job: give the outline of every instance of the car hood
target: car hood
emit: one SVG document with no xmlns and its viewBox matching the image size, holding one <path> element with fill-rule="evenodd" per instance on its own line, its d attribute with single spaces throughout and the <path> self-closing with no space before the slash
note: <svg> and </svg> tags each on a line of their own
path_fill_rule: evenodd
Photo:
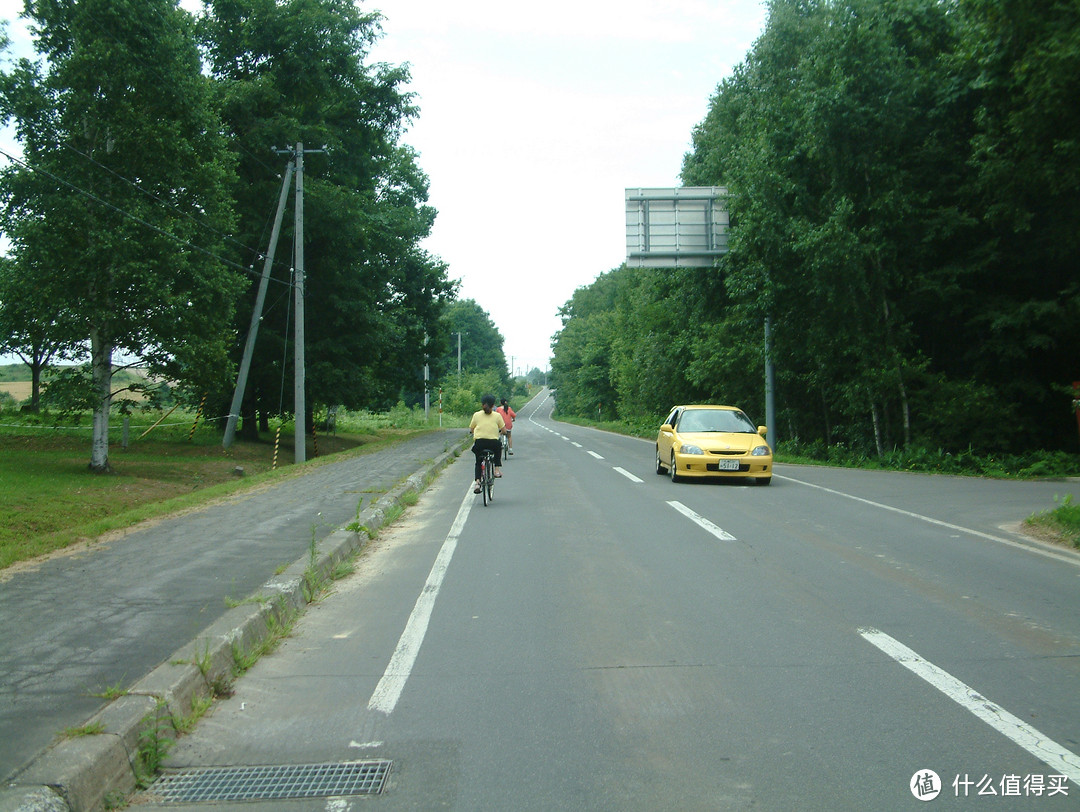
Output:
<svg viewBox="0 0 1080 812">
<path fill-rule="evenodd" d="M 719 451 L 725 453 L 745 453 L 764 442 L 759 434 L 742 433 L 693 432 L 691 433 L 679 433 L 679 438 L 682 443 L 696 445 L 707 451 Z"/>
</svg>

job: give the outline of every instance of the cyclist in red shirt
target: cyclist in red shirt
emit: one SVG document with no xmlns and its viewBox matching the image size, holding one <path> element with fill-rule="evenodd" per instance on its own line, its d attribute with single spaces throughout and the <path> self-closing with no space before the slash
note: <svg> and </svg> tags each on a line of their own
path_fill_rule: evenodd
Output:
<svg viewBox="0 0 1080 812">
<path fill-rule="evenodd" d="M 502 398 L 499 407 L 495 410 L 503 417 L 506 428 L 505 433 L 507 440 L 507 455 L 513 455 L 512 444 L 512 436 L 511 432 L 513 422 L 516 417 L 516 414 L 509 405 L 507 398 Z"/>
</svg>

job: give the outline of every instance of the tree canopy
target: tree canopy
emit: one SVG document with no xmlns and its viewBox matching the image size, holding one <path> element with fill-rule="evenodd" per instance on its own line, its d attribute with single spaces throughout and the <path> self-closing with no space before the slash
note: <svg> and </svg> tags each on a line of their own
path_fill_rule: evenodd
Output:
<svg viewBox="0 0 1080 812">
<path fill-rule="evenodd" d="M 86 377 L 71 376 L 71 393 L 96 409 L 91 468 L 106 471 L 111 377 L 115 359 L 136 359 L 194 401 L 207 396 L 211 412 L 225 416 L 248 326 L 289 149 L 300 143 L 315 151 L 305 156 L 304 219 L 307 414 L 296 416 L 310 424 L 315 403 L 381 409 L 422 383 L 426 339 L 446 345 L 444 309 L 457 293 L 443 262 L 420 247 L 437 214 L 427 203 L 428 180 L 403 137 L 417 110 L 404 88 L 407 68 L 372 62 L 369 49 L 381 34 L 379 15 L 362 13 L 352 0 L 205 0 L 197 18 L 179 7 L 177 0 L 26 0 L 37 55 L 0 74 L 0 116 L 14 124 L 23 152 L 0 175 L 1 227 L 12 249 L 0 268 L 0 343 L 39 369 L 56 357 L 86 363 Z M 292 390 L 292 261 L 287 246 L 297 240 L 292 217 L 285 218 L 243 408 L 245 431 L 254 431 L 256 417 L 292 411 L 279 393 Z"/>
<path fill-rule="evenodd" d="M 456 293 L 443 262 L 420 249 L 419 242 L 430 233 L 436 212 L 427 204 L 428 181 L 402 137 L 417 110 L 401 87 L 409 80 L 406 68 L 370 63 L 369 49 L 380 33 L 378 14 L 363 14 L 352 0 L 206 0 L 199 32 L 238 169 L 234 193 L 242 245 L 265 246 L 269 211 L 277 197 L 279 159 L 271 156 L 270 148 L 296 144 L 327 151 L 305 157 L 305 202 L 306 342 L 308 403 L 340 404 L 350 408 L 381 408 L 395 403 L 404 388 L 421 387 L 426 337 L 438 337 L 442 310 Z M 288 412 L 278 393 L 293 387 L 289 329 L 292 315 L 286 290 L 291 283 L 288 263 L 276 263 L 278 293 L 265 313 L 244 414 Z M 246 330 L 252 305 L 244 303 L 240 331 Z M 295 239 L 290 222 L 281 234 L 284 242 Z"/>
<path fill-rule="evenodd" d="M 676 401 L 709 400 L 734 403 L 763 416 L 764 323 L 770 320 L 779 426 L 770 427 L 773 438 L 852 446 L 878 452 L 914 444 L 956 451 L 1075 447 L 1076 436 L 1067 393 L 1070 381 L 1080 379 L 1077 258 L 1080 238 L 1080 121 L 1076 106 L 1080 44 L 1080 14 L 1075 4 L 920 0 L 771 0 L 766 28 L 744 60 L 717 88 L 684 160 L 682 180 L 688 186 L 724 186 L 730 220 L 729 251 L 710 270 L 615 269 L 575 294 L 564 310 L 553 363 L 562 409 L 590 415 L 602 401 L 624 420 L 658 415 Z"/>
<path fill-rule="evenodd" d="M 449 305 L 444 313 L 441 333 L 446 336 L 447 341 L 441 345 L 444 349 L 435 364 L 435 371 L 439 376 L 455 374 L 458 369 L 458 349 L 460 336 L 460 367 L 462 372 L 480 372 L 491 370 L 496 371 L 504 382 L 508 381 L 507 362 L 503 347 L 503 339 L 488 313 L 473 299 L 457 300 Z"/>
<path fill-rule="evenodd" d="M 190 17 L 171 0 L 88 0 L 75 4 L 37 0 L 26 3 L 41 61 L 22 60 L 3 78 L 2 111 L 15 124 L 23 149 L 23 159 L 8 166 L 1 180 L 4 200 L 3 229 L 12 244 L 12 274 L 2 288 L 12 296 L 12 281 L 22 292 L 11 300 L 28 335 L 44 333 L 68 358 L 88 360 L 93 384 L 86 396 L 95 413 L 90 468 L 108 470 L 108 428 L 113 362 L 117 354 L 141 357 L 154 373 L 207 388 L 228 365 L 227 331 L 239 286 L 237 269 L 219 260 L 223 235 L 232 227 L 232 204 L 227 192 L 233 169 L 195 45 Z M 29 290 L 40 300 L 36 307 L 24 306 Z"/>
</svg>

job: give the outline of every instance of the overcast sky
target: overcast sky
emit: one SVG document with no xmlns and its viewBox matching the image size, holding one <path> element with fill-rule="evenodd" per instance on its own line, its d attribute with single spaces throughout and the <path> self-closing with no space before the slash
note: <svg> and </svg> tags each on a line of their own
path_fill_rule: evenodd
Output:
<svg viewBox="0 0 1080 812">
<path fill-rule="evenodd" d="M 689 150 L 692 127 L 703 119 L 715 88 L 743 59 L 764 25 L 766 11 L 760 0 L 553 0 L 538 5 L 476 0 L 465 4 L 434 0 L 372 0 L 363 7 L 383 12 L 385 35 L 373 55 L 382 62 L 409 62 L 420 114 L 405 140 L 419 151 L 419 164 L 431 179 L 431 202 L 440 213 L 426 247 L 449 263 L 451 277 L 461 280 L 461 297 L 473 298 L 489 313 L 505 339 L 504 352 L 517 368 L 545 367 L 552 336 L 560 327 L 557 311 L 575 291 L 625 260 L 624 188 L 676 186 L 683 156 Z"/>
<path fill-rule="evenodd" d="M 548 363 L 551 338 L 561 325 L 556 312 L 577 290 L 625 259 L 624 188 L 676 186 L 683 156 L 689 150 L 692 127 L 703 119 L 715 87 L 742 61 L 765 23 L 764 0 L 549 0 L 543 4 L 482 0 L 362 0 L 362 9 L 382 12 L 384 34 L 372 57 L 379 62 L 409 63 L 419 115 L 404 140 L 419 152 L 419 164 L 431 180 L 431 204 L 440 212 L 425 248 L 445 260 L 463 298 L 474 298 L 491 316 L 504 338 L 507 359 L 523 372 Z M 22 0 L 0 0 L 0 19 L 15 19 L 22 7 Z M 199 0 L 182 0 L 185 8 L 199 9 Z"/>
</svg>

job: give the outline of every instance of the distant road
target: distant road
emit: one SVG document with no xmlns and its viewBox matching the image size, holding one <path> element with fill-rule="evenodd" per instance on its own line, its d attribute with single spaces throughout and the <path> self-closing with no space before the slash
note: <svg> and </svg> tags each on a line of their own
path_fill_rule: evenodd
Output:
<svg viewBox="0 0 1080 812">
<path fill-rule="evenodd" d="M 538 398 L 518 416 L 514 450 L 488 508 L 470 494 L 472 455 L 464 454 L 393 531 L 374 543 L 336 593 L 312 607 L 279 652 L 258 663 L 219 707 L 170 754 L 169 766 L 295 764 L 385 758 L 394 763 L 378 809 L 651 810 L 891 810 L 914 807 L 938 775 L 936 808 L 1077 809 L 1080 799 L 1080 556 L 1028 542 L 1007 527 L 1067 491 L 1080 498 L 1077 483 L 1027 483 L 781 466 L 769 489 L 725 482 L 674 484 L 654 473 L 651 443 L 551 421 L 551 400 Z M 257 803 L 263 809 L 347 809 L 352 801 Z"/>
</svg>

